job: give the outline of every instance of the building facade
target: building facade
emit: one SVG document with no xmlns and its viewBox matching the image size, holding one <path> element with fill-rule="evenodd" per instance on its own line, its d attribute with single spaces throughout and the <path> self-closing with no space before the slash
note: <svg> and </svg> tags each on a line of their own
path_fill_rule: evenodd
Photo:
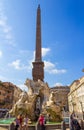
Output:
<svg viewBox="0 0 84 130">
<path fill-rule="evenodd" d="M 69 109 L 70 113 L 75 113 L 79 118 L 84 119 L 84 76 L 79 79 L 74 81 L 73 82 L 70 86 L 70 93 L 68 95 L 68 99 Z"/>
<path fill-rule="evenodd" d="M 0 108 L 11 109 L 14 103 L 19 99 L 19 94 L 23 91 L 15 85 L 9 82 L 4 82 L 0 81 Z"/>
<path fill-rule="evenodd" d="M 57 86 L 52 88 L 51 87 L 50 91 L 55 93 L 55 101 L 57 106 L 58 104 L 61 108 L 63 112 L 69 112 L 68 111 L 68 93 L 70 92 L 70 88 L 67 86 Z M 65 113 L 63 113 L 63 114 L 64 114 Z"/>
</svg>

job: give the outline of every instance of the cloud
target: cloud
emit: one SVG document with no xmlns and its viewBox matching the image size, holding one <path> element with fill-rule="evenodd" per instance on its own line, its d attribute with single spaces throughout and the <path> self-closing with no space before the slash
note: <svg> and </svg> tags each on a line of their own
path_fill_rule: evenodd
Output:
<svg viewBox="0 0 84 130">
<path fill-rule="evenodd" d="M 54 68 L 56 66 L 54 64 L 49 61 L 44 61 L 45 65 L 45 69 L 47 70 L 48 69 Z"/>
<path fill-rule="evenodd" d="M 1 33 L 2 35 L 0 36 L 4 36 L 3 37 L 7 44 L 8 43 L 10 45 L 15 46 L 14 38 L 13 37 L 12 32 L 12 28 L 8 23 L 8 19 L 4 12 L 4 8 L 2 3 L 0 3 L 0 27 L 2 32 Z"/>
<path fill-rule="evenodd" d="M 44 61 L 45 67 L 45 71 L 51 74 L 59 74 L 66 73 L 66 70 L 64 69 L 58 69 L 54 66 L 56 65 L 54 64 L 49 61 Z"/>
<path fill-rule="evenodd" d="M 2 51 L 0 49 L 0 59 L 2 56 Z"/>
<path fill-rule="evenodd" d="M 21 63 L 21 60 L 20 59 L 18 59 L 9 64 L 12 67 L 18 70 L 24 70 L 24 69 L 30 72 L 32 68 L 32 62 L 34 62 L 35 61 L 34 55 L 35 55 L 35 53 L 33 53 L 33 56 L 32 59 L 28 60 L 28 61 L 26 65 L 23 62 Z M 44 68 L 46 72 L 50 74 L 62 74 L 62 73 L 66 73 L 66 70 L 65 69 L 57 69 L 55 64 L 49 61 L 44 61 L 45 67 Z M 49 48 L 45 48 L 43 49 L 43 53 L 45 57 L 45 55 L 47 55 L 47 54 L 50 50 Z M 23 50 L 20 53 L 23 53 L 24 52 L 27 53 L 27 51 L 23 51 Z M 34 51 L 35 52 L 35 51 Z"/>
<path fill-rule="evenodd" d="M 30 71 L 31 70 L 31 66 L 30 62 L 26 65 L 20 62 L 22 61 L 19 59 L 18 59 L 14 61 L 13 62 L 8 64 L 8 66 L 10 66 L 17 70 L 25 70 Z"/>
<path fill-rule="evenodd" d="M 42 57 L 44 57 L 50 52 L 50 48 L 42 48 Z M 32 58 L 33 62 L 35 58 L 35 50 L 33 54 L 33 60 Z"/>
<path fill-rule="evenodd" d="M 21 69 L 20 64 L 20 60 L 16 60 L 14 61 L 8 65 L 11 66 L 18 70 L 20 70 Z"/>
<path fill-rule="evenodd" d="M 50 51 L 50 48 L 42 48 L 42 57 L 46 56 Z"/>
<path fill-rule="evenodd" d="M 29 67 L 28 67 L 30 71 L 32 67 L 32 62 L 36 61 L 35 60 L 35 50 L 33 53 L 33 56 L 31 60 L 29 60 L 28 65 L 29 63 Z M 49 53 L 50 49 L 51 48 L 42 48 L 42 56 L 44 57 Z M 23 52 L 25 51 L 20 51 Z"/>
<path fill-rule="evenodd" d="M 63 86 L 63 84 L 58 82 L 59 83 L 55 83 L 54 86 Z"/>
</svg>

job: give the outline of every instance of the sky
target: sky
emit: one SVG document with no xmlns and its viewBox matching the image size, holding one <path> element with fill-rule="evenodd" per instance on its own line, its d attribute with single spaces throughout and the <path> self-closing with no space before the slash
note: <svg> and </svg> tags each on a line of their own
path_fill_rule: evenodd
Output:
<svg viewBox="0 0 84 130">
<path fill-rule="evenodd" d="M 43 60 L 45 65 L 44 70 L 44 81 L 48 83 L 49 87 L 53 87 L 57 85 L 69 85 L 75 80 L 81 78 L 84 74 L 82 70 L 84 67 L 84 1 L 82 0 L 28 0 L 0 0 L 0 80 L 3 82 L 11 82 L 19 87 L 24 90 L 27 90 L 27 88 L 24 84 L 27 78 L 32 79 L 32 63 L 34 60 L 34 56 L 36 36 L 36 16 L 38 4 L 40 4 L 41 12 L 41 23 L 42 43 L 42 62 Z"/>
</svg>

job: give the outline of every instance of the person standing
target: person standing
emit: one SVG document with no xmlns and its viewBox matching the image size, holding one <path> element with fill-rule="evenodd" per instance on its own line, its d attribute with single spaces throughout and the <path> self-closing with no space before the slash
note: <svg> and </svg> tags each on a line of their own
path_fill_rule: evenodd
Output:
<svg viewBox="0 0 84 130">
<path fill-rule="evenodd" d="M 38 120 L 39 124 L 40 130 L 45 130 L 45 122 L 44 124 L 45 120 L 44 117 L 41 113 Z"/>
<path fill-rule="evenodd" d="M 22 126 L 23 120 L 22 114 L 20 114 L 19 117 L 20 127 L 19 125 L 20 129 L 21 130 L 22 130 Z"/>
<path fill-rule="evenodd" d="M 73 115 L 71 115 L 70 118 L 70 130 L 74 130 L 73 118 Z"/>
<path fill-rule="evenodd" d="M 20 125 L 20 122 L 18 117 L 16 117 L 15 122 L 15 130 L 19 130 L 18 129 Z"/>
<path fill-rule="evenodd" d="M 70 120 L 70 130 L 81 130 L 81 127 L 77 119 L 72 116 L 74 115 L 71 115 Z"/>
<path fill-rule="evenodd" d="M 28 130 L 28 117 L 26 115 L 23 120 L 24 124 L 23 123 L 24 130 Z"/>
</svg>

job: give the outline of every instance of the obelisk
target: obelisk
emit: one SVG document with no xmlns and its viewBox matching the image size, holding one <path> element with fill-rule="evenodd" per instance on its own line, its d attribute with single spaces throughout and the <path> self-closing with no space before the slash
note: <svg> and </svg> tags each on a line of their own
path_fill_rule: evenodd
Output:
<svg viewBox="0 0 84 130">
<path fill-rule="evenodd" d="M 42 62 L 42 54 L 41 49 L 42 51 L 41 44 L 42 46 L 41 39 L 41 12 L 40 5 L 38 5 L 37 12 L 37 16 L 36 29 L 36 45 L 35 56 L 35 60 L 36 61 L 32 62 L 33 66 L 32 73 L 33 79 L 34 81 L 38 81 L 38 79 L 41 79 L 39 80 L 44 81 L 44 62 Z"/>
</svg>

